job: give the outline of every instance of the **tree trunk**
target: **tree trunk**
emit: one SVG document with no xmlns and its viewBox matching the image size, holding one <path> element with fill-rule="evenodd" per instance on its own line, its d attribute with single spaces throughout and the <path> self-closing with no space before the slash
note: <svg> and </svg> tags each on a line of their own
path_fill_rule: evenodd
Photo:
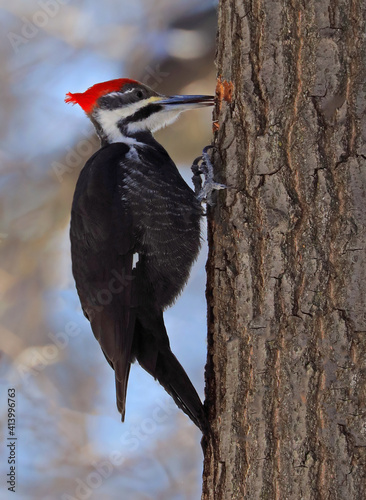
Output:
<svg viewBox="0 0 366 500">
<path fill-rule="evenodd" d="M 364 500 L 366 496 L 366 258 L 365 254 L 366 216 L 366 49 L 365 29 L 366 7 L 364 0 L 260 1 L 220 0 L 219 12 L 217 67 L 218 76 L 214 164 L 217 181 L 226 183 L 229 189 L 217 193 L 217 203 L 208 213 L 209 247 L 207 298 L 208 302 L 208 360 L 206 370 L 206 403 L 212 428 L 205 452 L 203 500 L 284 499 Z"/>
</svg>

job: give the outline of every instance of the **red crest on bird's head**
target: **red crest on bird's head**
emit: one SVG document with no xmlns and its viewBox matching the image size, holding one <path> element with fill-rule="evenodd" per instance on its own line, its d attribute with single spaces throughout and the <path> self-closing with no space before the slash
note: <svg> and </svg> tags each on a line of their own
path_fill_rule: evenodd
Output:
<svg viewBox="0 0 366 500">
<path fill-rule="evenodd" d="M 139 83 L 134 80 L 129 79 L 125 78 L 121 78 L 99 83 L 92 86 L 82 93 L 66 93 L 65 103 L 79 104 L 82 109 L 88 114 L 91 113 L 96 104 L 96 101 L 101 97 L 109 93 L 121 90 L 124 85 L 128 83 Z"/>
</svg>

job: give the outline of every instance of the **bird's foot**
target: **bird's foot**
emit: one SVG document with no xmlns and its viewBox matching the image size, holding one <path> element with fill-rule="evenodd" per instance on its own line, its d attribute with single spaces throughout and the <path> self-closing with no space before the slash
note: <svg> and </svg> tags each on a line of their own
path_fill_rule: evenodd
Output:
<svg viewBox="0 0 366 500">
<path fill-rule="evenodd" d="M 191 167 L 193 174 L 192 180 L 195 188 L 195 192 L 197 197 L 200 202 L 205 202 L 209 205 L 212 205 L 212 193 L 216 190 L 227 189 L 226 185 L 215 182 L 213 178 L 214 176 L 213 167 L 207 151 L 214 146 L 206 146 L 203 150 L 202 155 L 195 159 Z M 201 175 L 204 175 L 205 179 L 203 185 Z"/>
</svg>

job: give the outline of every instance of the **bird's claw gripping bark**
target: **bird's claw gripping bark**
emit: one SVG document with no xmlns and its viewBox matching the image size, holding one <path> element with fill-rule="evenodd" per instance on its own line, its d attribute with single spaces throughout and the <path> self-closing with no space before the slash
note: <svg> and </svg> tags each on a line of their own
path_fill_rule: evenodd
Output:
<svg viewBox="0 0 366 500">
<path fill-rule="evenodd" d="M 202 155 L 195 159 L 191 167 L 193 174 L 192 180 L 195 188 L 196 195 L 199 201 L 205 201 L 208 205 L 212 205 L 212 193 L 216 190 L 227 189 L 226 185 L 215 182 L 213 177 L 214 177 L 213 167 L 207 151 L 214 146 L 206 146 L 203 150 Z M 203 185 L 201 175 L 204 175 L 205 179 Z"/>
</svg>

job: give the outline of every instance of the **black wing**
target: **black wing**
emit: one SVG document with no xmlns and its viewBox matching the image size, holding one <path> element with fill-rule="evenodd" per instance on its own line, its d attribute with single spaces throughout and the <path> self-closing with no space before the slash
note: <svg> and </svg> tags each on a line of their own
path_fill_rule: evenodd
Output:
<svg viewBox="0 0 366 500">
<path fill-rule="evenodd" d="M 121 188 L 123 181 L 123 170 L 122 165 L 129 147 L 120 143 L 107 146 L 98 151 L 87 163 L 81 172 L 74 195 L 70 229 L 72 268 L 79 296 L 84 313 L 89 320 L 93 331 L 109 363 L 115 371 L 117 400 L 117 407 L 124 421 L 126 392 L 131 360 L 131 348 L 135 324 L 137 301 L 134 284 L 133 265 L 133 257 L 135 240 L 134 227 L 131 211 L 121 200 Z"/>
</svg>

